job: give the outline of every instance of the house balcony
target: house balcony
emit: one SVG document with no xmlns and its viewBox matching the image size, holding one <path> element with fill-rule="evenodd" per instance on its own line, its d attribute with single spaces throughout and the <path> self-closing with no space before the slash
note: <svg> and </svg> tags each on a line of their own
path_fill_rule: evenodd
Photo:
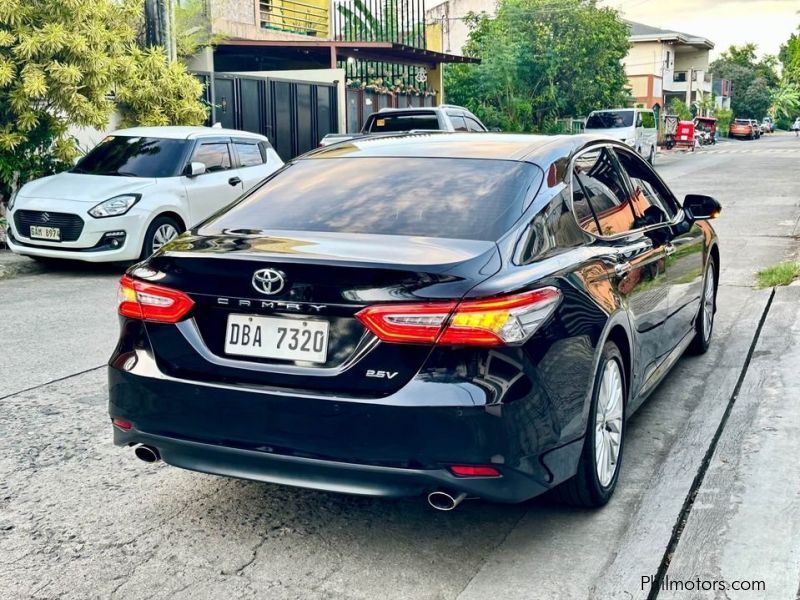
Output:
<svg viewBox="0 0 800 600">
<path fill-rule="evenodd" d="M 262 29 L 305 35 L 315 37 L 328 38 L 330 30 L 329 2 L 321 0 L 259 0 L 258 4 L 259 14 L 259 24 Z"/>
<path fill-rule="evenodd" d="M 713 86 L 713 76 L 708 72 L 696 70 L 691 72 L 691 82 L 689 80 L 690 75 L 690 71 L 673 71 L 671 79 L 665 78 L 663 85 L 665 92 L 679 93 L 680 92 L 686 93 L 690 88 L 690 82 L 691 84 L 691 91 L 711 94 Z"/>
</svg>

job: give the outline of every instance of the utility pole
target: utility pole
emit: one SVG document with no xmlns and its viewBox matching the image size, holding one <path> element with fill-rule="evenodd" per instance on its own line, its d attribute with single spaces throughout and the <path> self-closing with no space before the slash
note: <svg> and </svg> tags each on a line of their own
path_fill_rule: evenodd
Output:
<svg viewBox="0 0 800 600">
<path fill-rule="evenodd" d="M 177 61 L 176 35 L 175 24 L 175 0 L 158 0 L 159 28 L 159 36 L 161 44 L 164 48 L 169 63 Z"/>
</svg>

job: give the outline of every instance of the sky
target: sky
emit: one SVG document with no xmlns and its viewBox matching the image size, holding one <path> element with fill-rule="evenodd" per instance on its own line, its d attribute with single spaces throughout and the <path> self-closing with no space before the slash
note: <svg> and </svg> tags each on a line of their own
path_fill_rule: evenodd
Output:
<svg viewBox="0 0 800 600">
<path fill-rule="evenodd" d="M 705 37 L 715 43 L 712 59 L 733 44 L 738 45 L 751 42 L 757 44 L 759 54 L 777 54 L 780 47 L 800 25 L 800 0 L 668 0 L 604 0 L 601 4 L 619 9 L 626 19 L 658 27 Z"/>
</svg>

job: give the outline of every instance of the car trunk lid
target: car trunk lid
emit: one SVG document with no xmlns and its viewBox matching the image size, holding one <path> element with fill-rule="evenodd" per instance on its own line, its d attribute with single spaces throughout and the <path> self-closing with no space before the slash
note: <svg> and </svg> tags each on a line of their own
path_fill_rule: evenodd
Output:
<svg viewBox="0 0 800 600">
<path fill-rule="evenodd" d="M 169 251 L 154 256 L 133 275 L 146 276 L 151 282 L 186 292 L 195 303 L 191 319 L 176 326 L 148 323 L 147 327 L 160 366 L 170 374 L 195 379 L 303 390 L 349 396 L 382 396 L 402 387 L 422 366 L 431 348 L 430 344 L 381 344 L 355 317 L 356 312 L 372 304 L 459 300 L 474 286 L 499 270 L 499 254 L 495 242 L 379 235 L 295 232 L 259 232 L 257 236 L 240 231 L 211 236 L 185 236 L 171 245 Z M 226 351 L 226 341 L 231 342 L 229 321 L 258 317 L 278 318 L 295 328 L 327 324 L 328 340 L 324 362 L 245 356 Z M 254 286 L 254 274 L 268 269 L 281 275 L 284 286 L 272 294 Z"/>
</svg>

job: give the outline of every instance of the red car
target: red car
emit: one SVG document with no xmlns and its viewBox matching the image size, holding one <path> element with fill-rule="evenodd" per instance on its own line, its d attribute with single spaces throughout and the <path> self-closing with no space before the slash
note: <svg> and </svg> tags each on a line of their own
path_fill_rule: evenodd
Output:
<svg viewBox="0 0 800 600">
<path fill-rule="evenodd" d="M 744 119 L 736 119 L 730 124 L 729 131 L 729 137 L 733 138 L 736 137 L 743 137 L 749 139 L 755 139 L 756 133 L 753 125 L 750 120 Z"/>
</svg>

